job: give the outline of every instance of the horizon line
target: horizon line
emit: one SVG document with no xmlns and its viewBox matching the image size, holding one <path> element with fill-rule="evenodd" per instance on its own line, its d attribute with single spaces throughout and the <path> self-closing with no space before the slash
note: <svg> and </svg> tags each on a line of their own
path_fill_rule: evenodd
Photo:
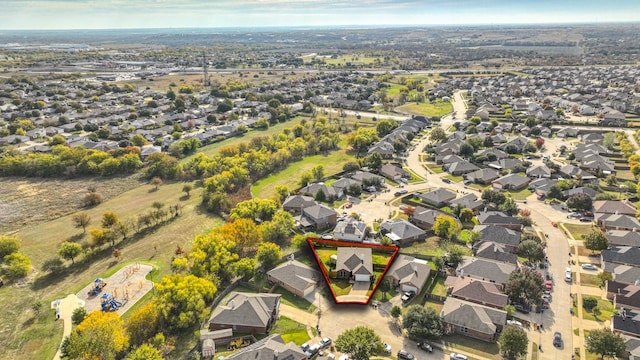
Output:
<svg viewBox="0 0 640 360">
<path fill-rule="evenodd" d="M 69 31 L 101 31 L 112 30 L 116 31 L 131 30 L 218 30 L 226 29 L 228 30 L 251 29 L 296 29 L 300 30 L 309 29 L 345 29 L 352 28 L 356 29 L 399 28 L 424 28 L 447 27 L 483 27 L 538 26 L 580 25 L 584 26 L 589 25 L 629 25 L 640 24 L 640 20 L 632 21 L 588 21 L 546 22 L 514 23 L 459 23 L 437 24 L 339 24 L 317 25 L 267 25 L 245 26 L 229 26 L 185 27 L 181 26 L 171 27 L 137 27 L 83 28 L 40 28 L 24 29 L 16 28 L 6 29 L 0 28 L 0 32 L 24 32 L 47 31 L 56 31 L 60 32 Z"/>
</svg>

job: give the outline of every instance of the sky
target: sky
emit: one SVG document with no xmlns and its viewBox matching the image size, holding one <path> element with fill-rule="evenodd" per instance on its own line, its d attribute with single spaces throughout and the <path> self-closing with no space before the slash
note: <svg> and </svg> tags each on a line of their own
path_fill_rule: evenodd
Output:
<svg viewBox="0 0 640 360">
<path fill-rule="evenodd" d="M 406 0 L 0 0 L 0 29 L 107 29 L 130 28 L 182 28 L 318 26 L 444 25 L 578 23 L 640 22 L 640 0 Z"/>
</svg>

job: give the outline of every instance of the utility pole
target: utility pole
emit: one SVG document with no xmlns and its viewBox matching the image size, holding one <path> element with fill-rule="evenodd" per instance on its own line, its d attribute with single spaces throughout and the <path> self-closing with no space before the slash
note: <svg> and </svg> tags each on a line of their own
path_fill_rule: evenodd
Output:
<svg viewBox="0 0 640 360">
<path fill-rule="evenodd" d="M 210 86 L 207 63 L 206 57 L 206 53 L 204 50 L 202 54 L 203 60 L 203 74 L 204 72 L 203 86 L 207 87 Z"/>
</svg>

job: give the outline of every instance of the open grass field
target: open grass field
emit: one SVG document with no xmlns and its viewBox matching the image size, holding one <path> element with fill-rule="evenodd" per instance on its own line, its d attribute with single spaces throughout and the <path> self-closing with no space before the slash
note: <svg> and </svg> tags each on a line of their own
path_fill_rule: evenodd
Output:
<svg viewBox="0 0 640 360">
<path fill-rule="evenodd" d="M 408 103 L 395 109 L 400 112 L 405 112 L 416 115 L 433 116 L 443 116 L 453 111 L 452 103 L 446 102 L 439 102 L 433 103 L 426 102 L 422 103 Z"/>
<path fill-rule="evenodd" d="M 278 186 L 285 186 L 292 190 L 299 187 L 298 182 L 302 174 L 309 171 L 318 164 L 323 164 L 325 175 L 335 174 L 342 171 L 344 164 L 355 160 L 355 156 L 344 150 L 339 150 L 333 152 L 326 156 L 322 155 L 316 155 L 305 158 L 297 162 L 292 163 L 285 169 L 258 181 L 252 186 L 252 193 L 254 197 L 263 198 L 272 198 L 276 193 L 275 188 Z"/>
<path fill-rule="evenodd" d="M 200 189 L 196 188 L 187 199 L 181 191 L 183 182 L 162 184 L 156 192 L 151 185 L 138 186 L 86 211 L 93 218 L 89 228 L 99 227 L 100 216 L 107 211 L 113 211 L 123 220 L 150 209 L 153 201 L 160 201 L 168 205 L 179 204 L 184 207 L 180 216 L 138 235 L 131 234 L 125 242 L 115 245 L 123 251 L 117 262 L 111 255 L 111 249 L 97 250 L 88 259 L 78 258 L 75 264 L 54 275 L 43 275 L 39 269 L 44 261 L 56 254 L 59 244 L 66 240 L 80 241 L 89 234 L 82 234 L 82 230 L 73 228 L 70 215 L 60 217 L 45 223 L 25 227 L 15 234 L 22 240 L 22 251 L 31 257 L 34 269 L 31 283 L 23 287 L 7 286 L 0 289 L 0 302 L 4 307 L 4 311 L 0 312 L 0 345 L 3 349 L 0 359 L 20 359 L 51 358 L 61 340 L 62 326 L 54 321 L 49 305 L 51 301 L 77 291 L 97 277 L 106 277 L 128 263 L 138 261 L 152 264 L 157 268 L 152 280 L 157 281 L 163 276 L 171 274 L 170 261 L 177 244 L 188 250 L 194 237 L 221 223 L 220 219 L 199 211 Z M 43 303 L 42 319 L 34 320 L 30 308 L 37 299 Z M 182 345 L 189 346 L 189 340 Z M 146 297 L 139 304 L 143 304 Z"/>
</svg>

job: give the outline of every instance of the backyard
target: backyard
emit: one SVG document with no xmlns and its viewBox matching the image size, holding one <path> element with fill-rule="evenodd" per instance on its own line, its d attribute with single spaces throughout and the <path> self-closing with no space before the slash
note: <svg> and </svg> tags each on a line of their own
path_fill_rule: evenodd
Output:
<svg viewBox="0 0 640 360">
<path fill-rule="evenodd" d="M 271 330 L 271 334 L 280 334 L 282 337 L 285 343 L 292 342 L 298 345 L 301 345 L 309 340 L 310 340 L 307 330 L 306 326 L 291 319 L 283 316 L 280 316 L 275 325 Z"/>
</svg>

